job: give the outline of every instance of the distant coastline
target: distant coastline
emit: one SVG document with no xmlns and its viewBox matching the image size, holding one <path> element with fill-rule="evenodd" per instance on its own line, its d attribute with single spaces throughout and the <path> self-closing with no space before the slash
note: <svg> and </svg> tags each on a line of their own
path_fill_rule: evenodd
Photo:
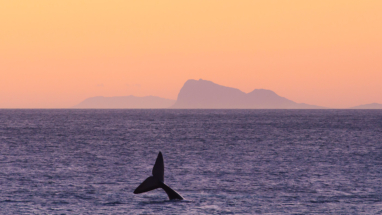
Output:
<svg viewBox="0 0 382 215">
<path fill-rule="evenodd" d="M 171 106 L 175 103 L 175 100 L 167 99 L 162 98 L 154 96 L 138 97 L 130 95 L 131 96 L 111 97 L 102 97 L 104 96 L 93 97 L 86 99 L 77 105 L 71 108 L 80 109 L 158 109 L 167 108 Z"/>
<path fill-rule="evenodd" d="M 370 103 L 372 104 L 367 104 L 356 106 L 349 109 L 382 109 L 382 104 L 376 103 Z"/>
<path fill-rule="evenodd" d="M 177 100 L 166 99 L 155 96 L 136 97 L 132 95 L 128 96 L 110 97 L 106 97 L 100 96 L 88 98 L 71 108 L 75 109 L 330 109 L 330 108 L 302 103 L 298 103 L 280 96 L 271 90 L 261 89 L 256 89 L 249 93 L 244 93 L 238 89 L 219 85 L 210 81 L 200 79 L 198 80 L 190 79 L 185 82 L 178 95 Z M 382 109 L 382 104 L 372 103 L 344 109 Z"/>
</svg>

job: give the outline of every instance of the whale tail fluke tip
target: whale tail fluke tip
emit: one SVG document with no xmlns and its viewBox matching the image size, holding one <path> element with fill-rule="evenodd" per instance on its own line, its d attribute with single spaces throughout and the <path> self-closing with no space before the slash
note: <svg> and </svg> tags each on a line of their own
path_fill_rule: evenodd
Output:
<svg viewBox="0 0 382 215">
<path fill-rule="evenodd" d="M 152 176 L 156 178 L 162 182 L 164 182 L 164 164 L 163 157 L 161 152 L 160 151 L 157 157 L 156 161 L 152 170 Z"/>
</svg>

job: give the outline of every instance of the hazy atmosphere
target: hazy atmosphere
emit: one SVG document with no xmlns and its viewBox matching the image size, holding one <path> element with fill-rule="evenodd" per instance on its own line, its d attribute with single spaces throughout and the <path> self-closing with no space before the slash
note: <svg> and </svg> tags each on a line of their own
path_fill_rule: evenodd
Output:
<svg viewBox="0 0 382 215">
<path fill-rule="evenodd" d="M 91 97 L 100 96 L 110 97 L 121 96 L 156 96 L 176 101 L 179 91 L 188 79 L 203 79 L 248 93 L 256 89 L 267 89 L 295 102 L 334 108 L 343 108 L 372 103 L 382 103 L 382 1 L 325 0 L 315 1 L 296 0 L 292 1 L 224 1 L 220 0 L 202 1 L 118 1 L 80 0 L 54 1 L 47 0 L 23 1 L 0 1 L 0 108 L 70 108 Z"/>
<path fill-rule="evenodd" d="M 382 214 L 382 0 L 99 0 L 0 0 L 0 214 L 282 214 Z"/>
</svg>

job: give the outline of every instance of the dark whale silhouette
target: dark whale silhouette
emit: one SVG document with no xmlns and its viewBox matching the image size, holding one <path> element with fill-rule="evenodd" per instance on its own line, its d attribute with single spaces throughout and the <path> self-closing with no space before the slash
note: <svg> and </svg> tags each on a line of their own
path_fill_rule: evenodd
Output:
<svg viewBox="0 0 382 215">
<path fill-rule="evenodd" d="M 183 200 L 183 197 L 164 183 L 164 166 L 163 157 L 161 152 L 159 152 L 158 156 L 154 165 L 152 172 L 152 176 L 149 177 L 144 181 L 134 190 L 134 194 L 137 194 L 147 192 L 158 188 L 162 188 L 167 194 L 170 200 L 176 199 L 181 200 Z"/>
</svg>

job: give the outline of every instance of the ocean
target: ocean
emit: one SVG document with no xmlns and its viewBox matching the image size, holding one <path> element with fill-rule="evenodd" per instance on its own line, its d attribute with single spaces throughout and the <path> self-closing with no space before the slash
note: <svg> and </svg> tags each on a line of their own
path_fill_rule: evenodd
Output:
<svg viewBox="0 0 382 215">
<path fill-rule="evenodd" d="M 70 110 L 5 110 L 0 110 L 0 214 L 219 214 L 382 214 L 382 110 Z M 169 200 L 165 192 L 160 189 L 141 194 L 133 194 L 134 189 L 150 175 L 159 151 L 163 154 L 165 169 L 165 183 L 182 195 L 186 200 Z"/>
</svg>

